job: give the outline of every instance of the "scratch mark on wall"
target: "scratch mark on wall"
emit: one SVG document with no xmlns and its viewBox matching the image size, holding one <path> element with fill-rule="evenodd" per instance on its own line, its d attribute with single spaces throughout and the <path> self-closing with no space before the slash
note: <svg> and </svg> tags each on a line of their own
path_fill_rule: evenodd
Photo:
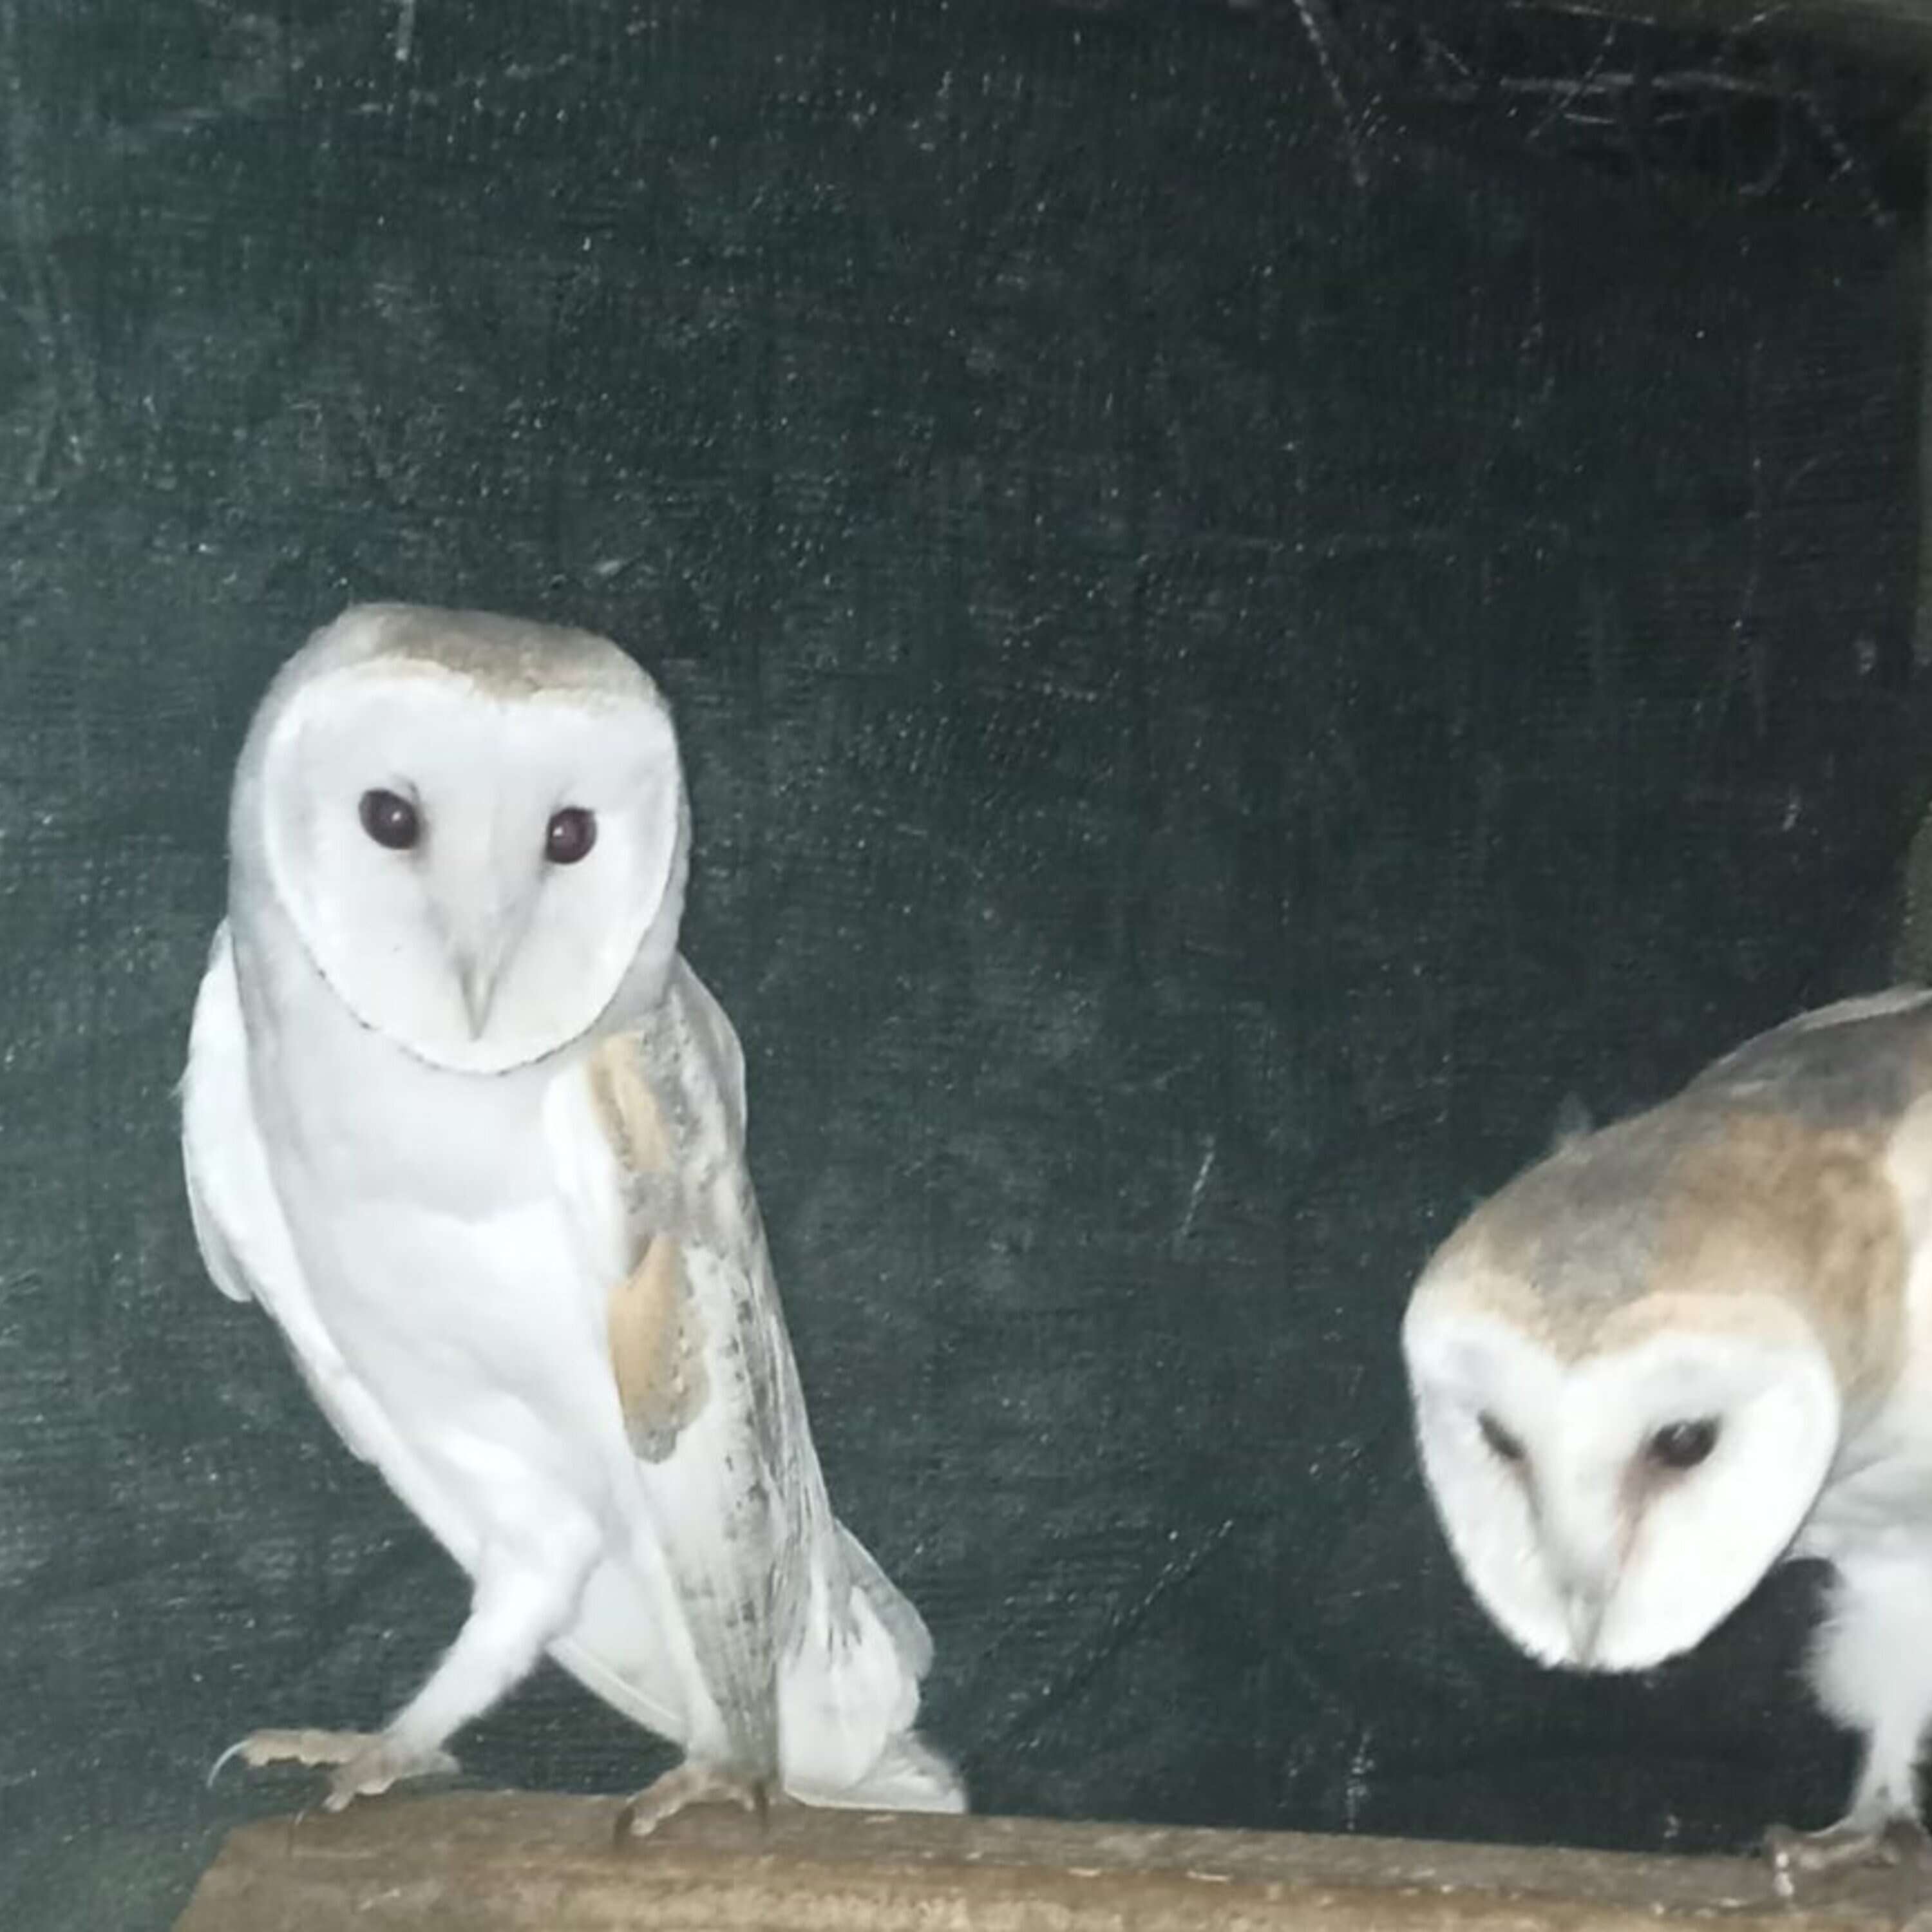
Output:
<svg viewBox="0 0 1932 1932">
<path fill-rule="evenodd" d="M 1205 1141 L 1203 1154 L 1190 1192 L 1184 1215 L 1174 1237 L 1174 1245 L 1177 1250 L 1186 1243 L 1193 1226 L 1216 1156 L 1216 1144 L 1211 1135 Z"/>
<path fill-rule="evenodd" d="M 1369 187 L 1368 170 L 1357 126 L 1341 82 L 1333 50 L 1340 41 L 1327 0 L 1294 0 L 1304 28 L 1312 44 L 1325 84 L 1336 109 L 1346 140 L 1351 173 L 1359 190 Z"/>
<path fill-rule="evenodd" d="M 1043 1685 L 1001 1730 L 994 1742 L 1004 1748 L 1023 1736 L 1037 1734 L 1044 1720 L 1054 1710 L 1076 1696 L 1124 1647 L 1158 1605 L 1175 1592 L 1192 1583 L 1236 1528 L 1236 1519 L 1229 1517 L 1213 1528 L 1189 1550 L 1168 1560 L 1138 1598 L 1112 1609 L 1102 1626 L 1046 1684 Z"/>
</svg>

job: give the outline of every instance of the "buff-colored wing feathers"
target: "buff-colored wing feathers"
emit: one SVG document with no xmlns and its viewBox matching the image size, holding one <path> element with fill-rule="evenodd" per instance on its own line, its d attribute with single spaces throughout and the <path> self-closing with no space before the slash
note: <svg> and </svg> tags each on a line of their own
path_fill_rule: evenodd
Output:
<svg viewBox="0 0 1932 1932">
<path fill-rule="evenodd" d="M 610 1292 L 606 1334 L 628 1438 L 640 1457 L 660 1463 L 672 1454 L 682 1433 L 700 1413 L 711 1384 L 704 1363 L 705 1334 L 692 1295 L 681 1239 L 668 1228 L 655 1233 L 638 1228 L 642 1252 Z M 656 1193 L 664 1220 L 674 1220 L 671 1148 L 667 1125 L 634 1036 L 621 1034 L 604 1042 L 590 1058 L 586 1072 L 595 1113 L 620 1168 L 638 1193 Z"/>
<path fill-rule="evenodd" d="M 664 1117 L 644 1064 L 637 1036 L 626 1034 L 606 1039 L 590 1056 L 586 1070 L 591 1096 L 600 1124 L 621 1170 L 630 1178 L 665 1177 L 670 1171 L 671 1152 Z"/>
<path fill-rule="evenodd" d="M 692 1300 L 680 1244 L 668 1234 L 651 1238 L 642 1259 L 612 1293 L 608 1316 L 608 1332 L 613 1366 L 628 1438 L 638 1455 L 650 1463 L 662 1462 L 672 1454 L 681 1435 L 701 1411 L 710 1390 L 703 1325 Z"/>
</svg>

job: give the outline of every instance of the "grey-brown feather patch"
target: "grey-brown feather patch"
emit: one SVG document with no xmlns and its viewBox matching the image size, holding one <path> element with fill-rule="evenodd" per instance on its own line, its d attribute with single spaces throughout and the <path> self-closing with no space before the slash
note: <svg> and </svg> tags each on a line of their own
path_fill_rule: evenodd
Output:
<svg viewBox="0 0 1932 1932">
<path fill-rule="evenodd" d="M 1900 1201 L 1885 1166 L 1886 1135 L 1870 1130 L 1817 1126 L 1790 1112 L 1743 1110 L 1725 1118 L 1719 1130 L 1695 1141 L 1678 1162 L 1662 1209 L 1652 1287 L 1708 1293 L 1725 1285 L 1780 1289 L 1807 1310 L 1850 1399 L 1875 1393 L 1900 1360 L 1907 1264 L 1907 1238 Z"/>
<path fill-rule="evenodd" d="M 1617 1324 L 1620 1346 L 1634 1340 L 1648 1309 L 1659 1323 L 1683 1319 L 1686 1297 L 1696 1298 L 1705 1321 L 1719 1320 L 1727 1297 L 1764 1292 L 1780 1294 L 1804 1310 L 1851 1400 L 1876 1393 L 1899 1360 L 1909 1241 L 1902 1205 L 1886 1164 L 1889 1125 L 1821 1124 L 1815 1114 L 1708 1100 L 1694 1093 L 1580 1142 L 1527 1171 L 1478 1209 L 1442 1247 L 1438 1262 L 1468 1270 L 1464 1290 L 1573 1360 L 1598 1346 L 1607 1324 Z"/>
<path fill-rule="evenodd" d="M 1835 1127 L 1883 1132 L 1894 1126 L 1907 1108 L 1932 1089 L 1932 1000 L 1920 989 L 1898 988 L 1808 1012 L 1746 1042 L 1702 1072 L 1684 1091 L 1684 1100 L 1781 1111 L 1821 1130 Z"/>
<path fill-rule="evenodd" d="M 636 1454 L 649 1462 L 662 1462 L 671 1454 L 682 1432 L 701 1412 L 708 1392 L 701 1319 L 686 1281 L 680 1245 L 668 1234 L 653 1238 L 639 1264 L 613 1292 L 606 1315 L 609 1347 L 628 1437 Z"/>
<path fill-rule="evenodd" d="M 397 604 L 371 604 L 355 608 L 344 616 L 371 626 L 372 654 L 401 662 L 432 666 L 466 678 L 486 693 L 524 700 L 551 692 L 568 692 L 577 697 L 644 697 L 655 690 L 649 677 L 616 644 L 592 633 L 489 613 Z"/>
</svg>

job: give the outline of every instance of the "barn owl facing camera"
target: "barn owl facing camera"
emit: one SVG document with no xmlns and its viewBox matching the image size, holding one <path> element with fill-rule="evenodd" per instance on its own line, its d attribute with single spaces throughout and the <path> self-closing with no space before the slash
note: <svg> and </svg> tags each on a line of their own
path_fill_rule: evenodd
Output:
<svg viewBox="0 0 1932 1932">
<path fill-rule="evenodd" d="M 352 608 L 285 665 L 254 717 L 232 792 L 230 903 L 198 998 L 183 1089 L 184 1167 L 197 1237 L 216 1284 L 275 1319 L 320 1408 L 470 1576 L 470 1615 L 428 1680 L 380 1733 L 264 1730 L 234 1748 L 249 1761 L 331 1764 L 331 1807 L 452 1763 L 446 1744 L 549 1654 L 620 1712 L 684 1748 L 684 1762 L 632 1802 L 634 1832 L 707 1796 L 904 1809 L 963 1810 L 959 1780 L 912 1730 L 931 1645 L 919 1616 L 832 1513 L 812 1443 L 746 1163 L 743 1058 L 728 1019 L 676 950 L 686 872 L 687 806 L 671 716 L 651 681 L 614 645 L 591 635 L 498 617 L 391 605 Z"/>
<path fill-rule="evenodd" d="M 1412 1294 L 1402 1332 L 1424 1470 L 1462 1571 L 1487 1612 L 1520 1647 L 1546 1664 L 1601 1672 L 1643 1670 L 1697 1645 L 1785 1557 L 1823 1558 L 1835 1574 L 1810 1672 L 1822 1708 L 1863 1738 L 1863 1763 L 1846 1816 L 1825 1832 L 1772 1832 L 1780 1869 L 1820 1870 L 1875 1856 L 1926 1862 L 1915 1773 L 1932 1711 L 1932 994 L 1902 989 L 1804 1015 L 1745 1044 L 1654 1111 L 1568 1142 L 1474 1210 L 1430 1260 Z"/>
</svg>

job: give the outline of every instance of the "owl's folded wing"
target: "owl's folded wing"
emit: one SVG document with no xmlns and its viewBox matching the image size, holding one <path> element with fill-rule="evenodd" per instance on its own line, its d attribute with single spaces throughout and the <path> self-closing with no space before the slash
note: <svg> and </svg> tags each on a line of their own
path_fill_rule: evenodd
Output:
<svg viewBox="0 0 1932 1932">
<path fill-rule="evenodd" d="M 206 1264 L 217 1286 L 232 1300 L 256 1300 L 274 1319 L 317 1405 L 349 1448 L 380 1469 L 404 1502 L 460 1561 L 466 1561 L 466 1535 L 430 1493 L 407 1449 L 371 1396 L 348 1367 L 318 1316 L 277 1192 L 254 1109 L 248 1072 L 249 1047 L 226 923 L 218 928 L 196 1004 L 188 1065 L 182 1082 L 183 1168 L 194 1231 Z"/>
<path fill-rule="evenodd" d="M 352 1448 L 366 1457 L 374 1453 L 350 1430 L 340 1408 L 344 1399 L 355 1406 L 352 1378 L 315 1313 L 302 1266 L 278 1199 L 254 1109 L 248 1072 L 248 1049 L 228 927 L 225 922 L 217 932 L 195 1007 L 188 1064 L 181 1084 L 184 1172 L 193 1224 L 203 1259 L 216 1286 L 233 1300 L 257 1300 L 276 1322 L 320 1405 Z"/>
<path fill-rule="evenodd" d="M 652 1534 L 672 1577 L 716 1720 L 715 1729 L 693 1712 L 692 1751 L 752 1782 L 778 1778 L 779 1682 L 785 1654 L 799 1640 L 814 1537 L 825 1533 L 805 1414 L 743 1160 L 743 1067 L 735 1037 L 719 1010 L 681 964 L 666 998 L 645 1026 L 603 1041 L 548 1115 L 561 1187 L 596 1250 L 615 1258 L 604 1316 L 610 1361 Z"/>
</svg>

